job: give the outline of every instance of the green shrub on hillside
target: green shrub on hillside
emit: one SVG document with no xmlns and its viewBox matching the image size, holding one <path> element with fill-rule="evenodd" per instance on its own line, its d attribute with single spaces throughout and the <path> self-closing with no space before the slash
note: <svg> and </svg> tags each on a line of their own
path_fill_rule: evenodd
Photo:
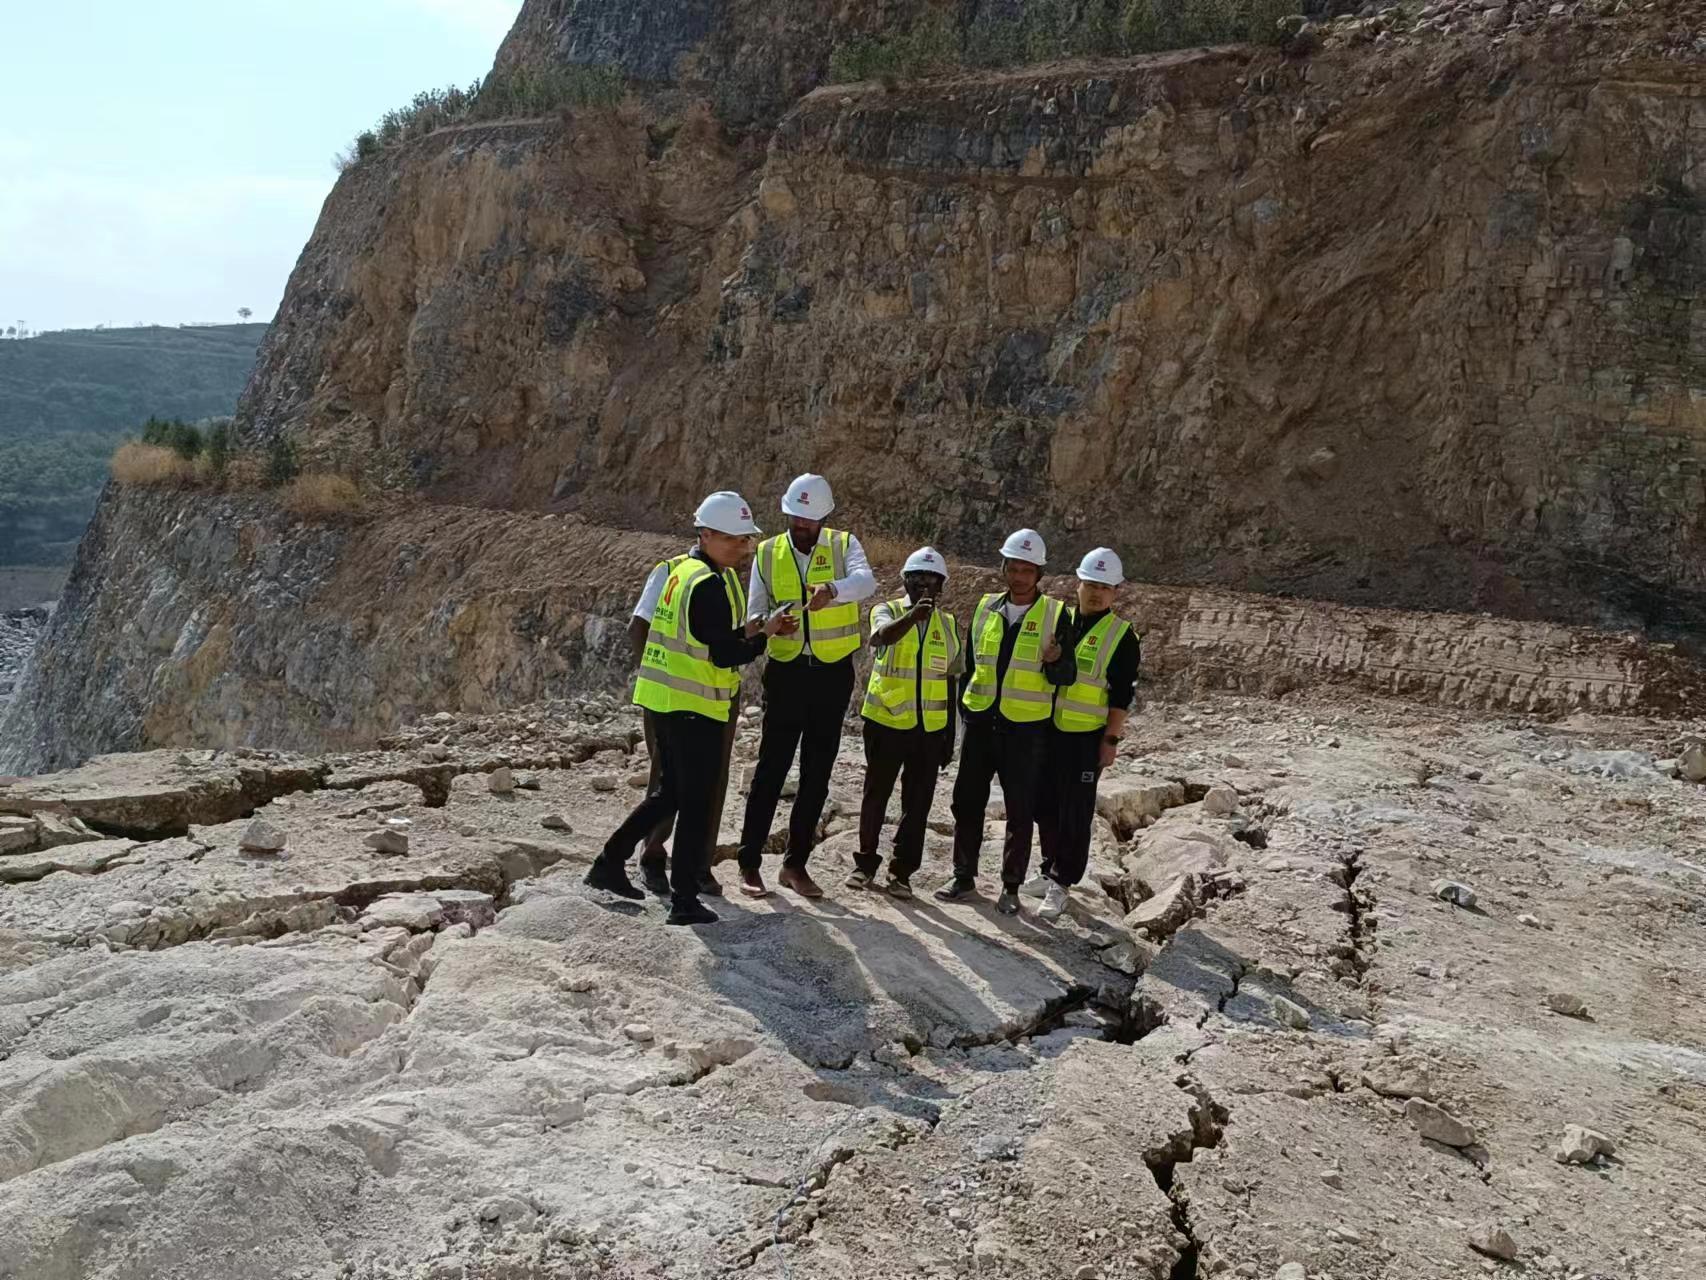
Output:
<svg viewBox="0 0 1706 1280">
<path fill-rule="evenodd" d="M 164 419 L 150 417 L 141 428 L 140 439 L 142 444 L 169 448 L 186 461 L 191 461 L 201 454 L 204 444 L 202 433 L 197 426 L 178 419 Z"/>
<path fill-rule="evenodd" d="M 486 121 L 535 117 L 571 108 L 602 107 L 617 104 L 627 91 L 623 74 L 614 67 L 569 66 L 544 68 L 521 67 L 499 70 L 465 88 L 454 86 L 420 92 L 408 105 L 387 112 L 373 129 L 358 134 L 351 148 L 336 159 L 339 170 L 346 170 L 383 151 L 448 127 Z"/>
<path fill-rule="evenodd" d="M 1204 45 L 1235 43 L 1277 43 L 1279 19 L 1297 8 L 1284 0 L 1113 0 L 1081 9 L 1077 0 L 1034 0 L 1017 19 L 978 23 L 962 31 L 944 11 L 936 11 L 911 28 L 889 36 L 860 38 L 839 46 L 831 56 L 830 77 L 837 82 L 877 79 L 912 79 L 967 68 L 993 69 L 1072 57 L 1123 56 Z"/>
</svg>

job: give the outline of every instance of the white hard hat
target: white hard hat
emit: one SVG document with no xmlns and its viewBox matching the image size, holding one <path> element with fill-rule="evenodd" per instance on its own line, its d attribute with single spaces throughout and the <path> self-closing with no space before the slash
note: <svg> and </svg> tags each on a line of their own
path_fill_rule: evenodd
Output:
<svg viewBox="0 0 1706 1280">
<path fill-rule="evenodd" d="M 1000 549 L 1000 553 L 1003 558 L 1029 562 L 1040 568 L 1046 564 L 1046 546 L 1042 535 L 1035 530 L 1026 528 L 1010 534 Z"/>
<path fill-rule="evenodd" d="M 932 547 L 926 546 L 915 551 L 909 556 L 903 567 L 903 575 L 915 572 L 926 572 L 935 574 L 941 577 L 945 585 L 948 575 L 947 567 L 944 557 Z"/>
<path fill-rule="evenodd" d="M 1090 551 L 1081 562 L 1077 571 L 1078 578 L 1087 582 L 1117 587 L 1124 583 L 1123 566 L 1119 555 L 1110 548 L 1102 547 Z"/>
<path fill-rule="evenodd" d="M 830 484 L 823 476 L 809 473 L 796 478 L 790 485 L 781 502 L 781 509 L 788 516 L 820 521 L 828 517 L 834 509 L 834 500 Z"/>
<path fill-rule="evenodd" d="M 762 532 L 753 520 L 750 506 L 738 493 L 731 491 L 719 491 L 708 496 L 700 505 L 695 514 L 695 527 L 707 528 L 730 535 L 753 535 Z"/>
</svg>

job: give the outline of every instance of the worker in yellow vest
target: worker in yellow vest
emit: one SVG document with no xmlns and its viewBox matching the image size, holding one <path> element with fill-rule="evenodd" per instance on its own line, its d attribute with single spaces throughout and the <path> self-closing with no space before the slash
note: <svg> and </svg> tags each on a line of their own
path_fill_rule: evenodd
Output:
<svg viewBox="0 0 1706 1280">
<path fill-rule="evenodd" d="M 654 611 L 673 570 L 692 550 L 659 562 L 649 574 L 629 621 L 628 634 L 636 667 L 643 659 Z M 675 814 L 672 806 L 646 836 L 638 861 L 645 889 L 664 899 L 672 895 L 667 870 L 667 843 L 674 825 Z M 719 779 L 713 787 L 709 832 L 714 843 L 721 827 L 730 762 L 739 719 L 740 699 L 737 690 L 724 731 Z M 643 708 L 643 733 L 648 756 L 647 794 L 660 792 L 660 760 L 655 713 Z M 722 896 L 722 888 L 713 874 L 707 872 L 702 891 L 708 896 Z"/>
<path fill-rule="evenodd" d="M 876 655 L 862 710 L 866 767 L 855 869 L 846 880 L 848 888 L 871 888 L 881 866 L 878 841 L 897 776 L 901 783 L 901 811 L 886 890 L 899 899 L 912 898 L 911 878 L 921 864 L 928 816 L 940 771 L 952 759 L 956 726 L 955 706 L 965 650 L 957 622 L 936 603 L 947 582 L 946 561 L 933 547 L 915 550 L 902 567 L 906 597 L 877 605 L 871 613 L 871 646 Z"/>
<path fill-rule="evenodd" d="M 714 924 L 718 917 L 698 900 L 709 868 L 712 838 L 709 823 L 722 739 L 740 683 L 740 668 L 757 658 L 768 638 L 789 633 L 798 622 L 781 610 L 759 623 L 742 624 L 747 598 L 734 568 L 745 558 L 757 529 L 747 503 L 736 493 L 725 491 L 708 496 L 695 515 L 699 541 L 693 552 L 675 563 L 654 608 L 633 701 L 654 714 L 660 761 L 660 781 L 612 835 L 584 879 L 587 885 L 636 900 L 644 896 L 627 878 L 626 863 L 636 847 L 672 807 L 677 816 L 671 873 L 670 925 Z"/>
<path fill-rule="evenodd" d="M 1040 790 L 1038 825 L 1042 859 L 1041 874 L 1023 885 L 1021 894 L 1043 899 L 1036 913 L 1042 919 L 1056 919 L 1067 907 L 1069 889 L 1081 881 L 1087 868 L 1099 777 L 1115 760 L 1128 714 L 1133 706 L 1141 657 L 1139 633 L 1112 612 L 1116 590 L 1124 582 L 1122 561 L 1112 549 L 1103 547 L 1086 554 L 1078 569 L 1077 603 L 1062 624 L 1075 650 L 1077 677 L 1073 684 L 1057 693 L 1052 721 L 1053 732 Z"/>
<path fill-rule="evenodd" d="M 1047 556 L 1044 540 L 1036 530 L 1022 529 L 1012 534 L 1001 547 L 1006 591 L 981 598 L 966 638 L 972 672 L 962 698 L 966 726 L 952 809 L 955 822 L 953 879 L 934 894 L 941 901 L 956 901 L 973 896 L 992 778 L 999 776 L 1006 806 L 1006 830 L 1002 866 L 1003 889 L 996 908 L 1006 915 L 1018 912 L 1018 892 L 1028 869 L 1043 756 L 1047 748 L 1056 688 L 1072 684 L 1077 674 L 1074 654 L 1057 637 L 1064 606 L 1039 591 Z"/>
<path fill-rule="evenodd" d="M 791 813 L 781 884 L 806 898 L 823 896 L 807 869 L 855 681 L 854 655 L 862 645 L 860 602 L 875 593 L 876 583 L 860 542 L 849 533 L 824 526 L 835 505 L 827 479 L 808 473 L 791 483 L 780 505 L 790 524 L 787 532 L 760 543 L 752 568 L 749 615 L 760 618 L 778 606 L 792 607 L 800 626 L 770 639 L 763 679 L 763 720 L 759 751 L 744 817 L 739 857 L 742 892 L 753 898 L 768 895 L 761 874 L 762 853 L 790 767 L 798 753 L 801 777 Z"/>
</svg>

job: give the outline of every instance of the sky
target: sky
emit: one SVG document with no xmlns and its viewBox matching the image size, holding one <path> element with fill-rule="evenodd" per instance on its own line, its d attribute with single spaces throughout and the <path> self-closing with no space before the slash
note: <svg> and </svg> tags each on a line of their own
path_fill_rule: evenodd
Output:
<svg viewBox="0 0 1706 1280">
<path fill-rule="evenodd" d="M 0 3 L 0 81 L 10 106 L 0 117 L 0 329 L 23 322 L 32 330 L 145 323 L 236 322 L 239 307 L 270 320 L 336 174 L 332 159 L 362 129 L 421 90 L 484 76 L 521 0 L 57 0 L 53 3 Z"/>
</svg>

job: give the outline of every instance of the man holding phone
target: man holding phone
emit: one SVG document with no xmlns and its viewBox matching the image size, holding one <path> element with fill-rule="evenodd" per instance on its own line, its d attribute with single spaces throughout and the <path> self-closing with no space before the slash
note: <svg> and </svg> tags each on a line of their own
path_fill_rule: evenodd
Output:
<svg viewBox="0 0 1706 1280">
<path fill-rule="evenodd" d="M 797 752 L 801 779 L 789 820 L 789 837 L 779 883 L 806 898 L 823 896 L 806 867 L 825 804 L 855 677 L 853 657 L 863 643 L 859 603 L 876 592 L 876 582 L 860 542 L 849 533 L 824 526 L 835 505 L 829 482 L 822 476 L 807 473 L 790 485 L 780 505 L 789 522 L 789 531 L 760 543 L 751 574 L 749 617 L 776 618 L 772 610 L 787 610 L 796 626 L 769 639 L 764 677 L 764 712 L 759 752 L 745 811 L 739 856 L 742 893 L 754 898 L 768 895 L 761 873 L 762 856 L 786 779 Z"/>
<path fill-rule="evenodd" d="M 876 655 L 862 711 L 866 766 L 855 869 L 845 881 L 850 888 L 871 888 L 881 865 L 879 846 L 882 825 L 897 776 L 902 784 L 901 813 L 886 891 L 900 899 L 912 898 L 911 878 L 922 862 L 926 824 L 941 769 L 952 760 L 956 727 L 955 702 L 964 665 L 963 645 L 956 620 L 936 603 L 947 582 L 946 563 L 936 549 L 924 546 L 910 555 L 902 571 L 907 597 L 876 605 L 871 614 L 871 645 Z"/>
<path fill-rule="evenodd" d="M 659 782 L 612 835 L 584 879 L 589 886 L 635 900 L 645 895 L 629 881 L 625 865 L 635 848 L 672 808 L 677 818 L 671 873 L 671 925 L 713 924 L 719 918 L 699 901 L 708 871 L 714 833 L 710 827 L 713 793 L 720 775 L 716 764 L 740 682 L 740 668 L 756 659 L 767 639 L 792 632 L 797 622 L 783 614 L 742 626 L 746 600 L 735 567 L 745 559 L 757 529 L 744 498 L 725 490 L 708 496 L 695 514 L 699 542 L 692 553 L 676 561 L 654 606 L 633 701 L 653 714 L 659 755 Z"/>
</svg>

